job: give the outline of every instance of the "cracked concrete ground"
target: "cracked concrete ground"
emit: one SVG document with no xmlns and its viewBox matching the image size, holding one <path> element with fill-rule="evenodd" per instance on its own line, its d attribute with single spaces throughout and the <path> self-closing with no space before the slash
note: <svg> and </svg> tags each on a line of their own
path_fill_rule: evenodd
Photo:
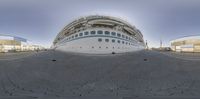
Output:
<svg viewBox="0 0 200 99">
<path fill-rule="evenodd" d="M 165 99 L 167 98 L 172 99 L 176 99 L 191 98 L 196 99 L 200 98 L 200 61 L 196 61 L 186 60 L 176 58 L 153 51 L 142 51 L 130 53 L 110 55 L 103 55 L 99 56 L 95 55 L 87 55 L 67 53 L 51 51 L 47 51 L 45 52 L 33 53 L 25 55 L 7 56 L 7 59 L 0 60 L 0 99 L 156 99 Z M 9 61 L 9 57 L 20 57 L 10 60 Z"/>
</svg>

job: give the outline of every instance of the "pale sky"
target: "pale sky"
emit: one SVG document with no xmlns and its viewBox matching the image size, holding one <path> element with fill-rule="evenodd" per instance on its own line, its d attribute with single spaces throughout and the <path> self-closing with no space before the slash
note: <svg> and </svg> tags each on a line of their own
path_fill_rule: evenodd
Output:
<svg viewBox="0 0 200 99">
<path fill-rule="evenodd" d="M 70 22 L 82 16 L 93 15 L 108 15 L 121 18 L 127 21 L 131 24 L 135 26 L 141 31 L 144 36 L 144 40 L 148 41 L 150 47 L 158 47 L 161 39 L 165 46 L 169 46 L 169 41 L 178 38 L 185 36 L 192 35 L 200 35 L 200 0 L 0 0 L 0 34 L 4 34 L 17 36 L 22 37 L 47 47 L 51 46 L 52 43 L 56 35 Z"/>
</svg>

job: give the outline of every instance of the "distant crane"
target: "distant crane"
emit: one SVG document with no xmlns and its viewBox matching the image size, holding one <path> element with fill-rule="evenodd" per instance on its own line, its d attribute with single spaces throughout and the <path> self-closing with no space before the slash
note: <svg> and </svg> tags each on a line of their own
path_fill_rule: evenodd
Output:
<svg viewBox="0 0 200 99">
<path fill-rule="evenodd" d="M 162 48 L 162 39 L 160 39 L 160 51 Z"/>
</svg>

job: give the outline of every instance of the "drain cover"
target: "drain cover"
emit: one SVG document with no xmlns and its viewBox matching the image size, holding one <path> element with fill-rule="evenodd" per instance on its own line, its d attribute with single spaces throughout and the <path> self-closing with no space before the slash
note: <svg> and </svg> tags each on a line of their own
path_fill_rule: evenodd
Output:
<svg viewBox="0 0 200 99">
<path fill-rule="evenodd" d="M 112 52 L 112 54 L 115 54 L 115 52 Z"/>
<path fill-rule="evenodd" d="M 51 61 L 55 62 L 57 60 L 54 59 Z"/>
</svg>

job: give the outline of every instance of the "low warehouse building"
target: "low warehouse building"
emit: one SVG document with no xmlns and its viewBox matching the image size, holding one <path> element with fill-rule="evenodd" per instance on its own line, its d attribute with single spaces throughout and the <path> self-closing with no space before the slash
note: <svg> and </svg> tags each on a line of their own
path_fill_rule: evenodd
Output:
<svg viewBox="0 0 200 99">
<path fill-rule="evenodd" d="M 4 35 L 0 35 L 0 52 L 9 52 L 28 51 L 41 50 L 42 48 L 41 46 L 37 45 L 35 45 L 30 42 L 26 39 L 19 37 Z"/>
<path fill-rule="evenodd" d="M 171 43 L 171 48 L 173 51 L 180 52 L 200 52 L 200 36 L 187 36 L 189 37 L 185 37 L 173 40 L 169 43 Z"/>
</svg>

